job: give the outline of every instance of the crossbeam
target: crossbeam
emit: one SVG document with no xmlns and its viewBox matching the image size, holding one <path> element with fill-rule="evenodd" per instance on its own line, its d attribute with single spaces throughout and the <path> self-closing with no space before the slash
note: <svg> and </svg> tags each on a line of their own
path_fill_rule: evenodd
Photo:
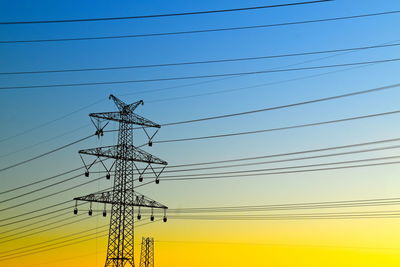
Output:
<svg viewBox="0 0 400 267">
<path fill-rule="evenodd" d="M 155 164 L 167 165 L 167 162 L 144 151 L 132 145 L 120 144 L 112 146 L 107 146 L 94 148 L 81 150 L 78 152 L 81 154 L 91 155 L 99 157 L 114 158 L 112 159 L 131 161 L 142 162 L 146 163 Z M 121 153 L 121 151 L 130 151 L 130 153 Z"/>
<path fill-rule="evenodd" d="M 78 201 L 97 202 L 95 203 L 113 204 L 131 206 L 144 207 L 153 208 L 168 209 L 168 207 L 152 199 L 137 192 L 133 192 L 133 197 L 134 195 L 133 201 L 129 201 L 127 202 L 116 200 L 114 191 L 104 191 L 106 192 L 93 193 L 85 196 L 79 197 L 74 198 L 74 200 Z"/>
<path fill-rule="evenodd" d="M 149 120 L 141 116 L 134 113 L 130 113 L 126 114 L 121 112 L 104 112 L 100 113 L 90 113 L 89 116 L 97 119 L 108 120 L 130 124 L 139 125 L 145 127 L 151 127 L 158 128 L 162 127 L 160 125 Z"/>
</svg>

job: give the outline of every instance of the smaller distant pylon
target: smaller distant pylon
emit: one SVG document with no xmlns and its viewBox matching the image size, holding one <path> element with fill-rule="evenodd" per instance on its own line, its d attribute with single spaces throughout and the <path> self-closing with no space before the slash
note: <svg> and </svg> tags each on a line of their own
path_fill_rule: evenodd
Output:
<svg viewBox="0 0 400 267">
<path fill-rule="evenodd" d="M 148 237 L 142 237 L 141 252 L 140 263 L 140 267 L 154 267 L 154 238 Z"/>
</svg>

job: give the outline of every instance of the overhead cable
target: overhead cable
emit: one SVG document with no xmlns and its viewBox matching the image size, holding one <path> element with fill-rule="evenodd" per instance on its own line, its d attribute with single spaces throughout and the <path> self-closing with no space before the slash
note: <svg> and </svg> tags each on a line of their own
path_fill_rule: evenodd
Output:
<svg viewBox="0 0 400 267">
<path fill-rule="evenodd" d="M 262 29 L 277 27 L 309 24 L 316 23 L 337 21 L 348 20 L 381 16 L 390 15 L 397 15 L 400 11 L 400 10 L 393 10 L 384 12 L 372 13 L 348 16 L 326 18 L 310 20 L 297 21 L 268 24 L 259 25 L 243 26 L 220 28 L 215 28 L 195 30 L 168 32 L 145 33 L 141 34 L 116 35 L 104 36 L 83 37 L 65 38 L 43 39 L 17 40 L 4 40 L 0 41 L 0 44 L 14 44 L 33 43 L 56 42 L 79 41 L 102 40 L 120 39 L 131 38 L 145 38 L 152 37 L 173 36 L 191 34 L 193 34 L 223 32 L 235 31 L 239 30 Z"/>
<path fill-rule="evenodd" d="M 195 75 L 191 76 L 182 76 L 159 78 L 153 78 L 132 80 L 114 81 L 103 81 L 95 82 L 75 83 L 51 84 L 16 86 L 6 86 L 0 87 L 0 90 L 32 89 L 43 88 L 69 87 L 82 86 L 106 85 L 115 84 L 123 84 L 140 83 L 157 82 L 174 81 L 181 80 L 202 79 L 224 77 L 244 76 L 249 75 L 256 75 L 274 73 L 300 71 L 312 70 L 353 66 L 383 63 L 397 62 L 400 61 L 400 58 L 389 58 L 391 59 L 386 59 L 370 61 L 355 62 L 338 64 L 324 65 L 305 67 L 292 68 L 280 69 L 274 69 L 260 70 L 245 72 L 239 72 L 216 74 Z"/>
<path fill-rule="evenodd" d="M 108 21 L 134 20 L 139 19 L 162 18 L 168 17 L 187 16 L 194 15 L 215 14 L 237 12 L 259 10 L 264 9 L 295 6 L 328 2 L 335 1 L 333 0 L 316 0 L 314 1 L 308 1 L 268 5 L 257 6 L 237 8 L 225 9 L 214 10 L 198 11 L 185 12 L 179 13 L 155 14 L 149 15 L 140 15 L 132 16 L 116 17 L 94 18 L 69 19 L 57 20 L 43 20 L 21 21 L 1 21 L 0 25 L 7 25 L 30 24 L 41 24 L 64 23 L 91 22 Z"/>
</svg>

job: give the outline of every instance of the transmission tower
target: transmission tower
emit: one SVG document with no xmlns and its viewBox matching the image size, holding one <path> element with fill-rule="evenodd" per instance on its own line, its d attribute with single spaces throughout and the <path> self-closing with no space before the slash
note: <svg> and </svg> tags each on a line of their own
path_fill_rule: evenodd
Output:
<svg viewBox="0 0 400 267">
<path fill-rule="evenodd" d="M 149 237 L 142 237 L 141 251 L 140 266 L 138 267 L 154 267 L 154 239 Z"/>
<path fill-rule="evenodd" d="M 121 267 L 126 266 L 134 266 L 134 207 L 137 207 L 138 211 L 137 220 L 141 219 L 140 209 L 145 207 L 151 209 L 150 221 L 154 221 L 153 209 L 164 209 L 164 215 L 163 221 L 167 222 L 166 211 L 168 207 L 137 192 L 135 192 L 134 187 L 135 176 L 141 182 L 146 171 L 155 176 L 155 181 L 158 185 L 160 175 L 168 163 L 138 148 L 133 145 L 133 129 L 143 129 L 149 140 L 147 145 L 152 146 L 152 139 L 161 126 L 132 112 L 144 101 L 138 101 L 131 104 L 126 104 L 116 97 L 111 94 L 109 98 L 113 100 L 118 109 L 117 112 L 90 113 L 89 115 L 96 128 L 96 134 L 98 137 L 103 136 L 103 130 L 109 121 L 115 121 L 119 123 L 118 144 L 113 146 L 109 146 L 80 150 L 79 152 L 86 169 L 85 176 L 89 178 L 89 169 L 96 163 L 101 163 L 106 170 L 106 178 L 111 179 L 111 170 L 114 169 L 114 183 L 111 191 L 102 191 L 79 197 L 73 198 L 76 202 L 74 211 L 74 215 L 78 213 L 77 205 L 78 201 L 86 201 L 90 203 L 89 215 L 92 215 L 92 203 L 104 203 L 103 217 L 107 216 L 106 205 L 111 204 L 111 212 L 109 230 L 107 253 L 105 266 Z M 89 155 L 97 157 L 89 164 L 86 163 L 81 155 Z M 107 169 L 104 158 L 112 159 L 112 165 Z M 155 128 L 155 132 L 152 136 L 148 132 Z M 158 164 L 162 167 L 153 168 L 153 164 Z M 145 167 L 139 168 L 140 164 L 144 164 Z"/>
</svg>

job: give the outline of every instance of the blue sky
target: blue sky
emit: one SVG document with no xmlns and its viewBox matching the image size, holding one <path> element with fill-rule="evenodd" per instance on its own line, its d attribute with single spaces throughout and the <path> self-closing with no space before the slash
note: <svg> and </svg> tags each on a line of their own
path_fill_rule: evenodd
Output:
<svg viewBox="0 0 400 267">
<path fill-rule="evenodd" d="M 114 111 L 116 106 L 107 98 L 112 93 L 128 103 L 142 99 L 146 105 L 138 107 L 137 113 L 158 123 L 166 123 L 277 106 L 364 90 L 399 83 L 399 61 L 365 66 L 273 73 L 222 78 L 105 85 L 0 90 L 0 169 L 56 148 L 94 133 L 88 113 Z M 7 72 L 124 66 L 262 56 L 388 44 L 400 42 L 399 14 L 319 23 L 246 30 L 169 36 L 88 41 L 0 44 L 0 73 Z M 151 235 L 162 241 L 175 240 L 244 242 L 238 255 L 232 256 L 233 246 L 221 246 L 208 254 L 210 266 L 221 261 L 227 265 L 232 258 L 248 262 L 246 256 L 250 256 L 261 265 L 273 256 L 277 264 L 283 260 L 299 259 L 290 246 L 305 243 L 318 248 L 301 254 L 306 266 L 320 266 L 326 257 L 332 265 L 349 254 L 339 250 L 327 256 L 317 249 L 326 246 L 395 247 L 399 240 L 396 220 L 320 221 L 204 222 L 172 220 L 168 223 L 139 229 L 138 236 Z M 398 197 L 400 185 L 398 178 L 399 168 L 396 164 L 386 166 L 211 180 L 162 182 L 140 188 L 140 192 L 172 208 L 293 203 Z M 400 10 L 400 2 L 396 0 L 376 1 L 370 0 L 335 1 L 325 3 L 241 12 L 136 20 L 54 24 L 0 25 L 0 41 L 155 33 L 257 25 L 329 18 Z M 158 144 L 143 148 L 173 165 L 258 156 L 359 143 L 398 137 L 400 114 L 321 126 L 223 138 Z M 0 87 L 45 85 L 164 78 L 316 66 L 399 58 L 400 46 L 362 51 L 224 63 L 123 70 L 15 75 L 0 75 Z M 156 136 L 157 141 L 274 128 L 398 110 L 400 91 L 396 88 L 363 95 L 243 116 L 165 127 Z M 0 21 L 50 20 L 128 16 L 236 8 L 250 6 L 285 3 L 291 1 L 225 1 L 40 1 L 0 1 Z M 93 138 L 15 168 L 0 172 L 1 191 L 35 181 L 82 166 L 77 150 L 115 144 L 117 137 L 116 132 L 107 134 L 101 139 Z M 73 186 L 98 178 L 100 174 L 92 173 L 89 178 L 83 176 L 31 195 L 0 203 L 0 209 L 59 191 L 65 192 L 1 213 L 5 218 L 68 200 L 110 187 L 112 183 L 105 179 L 71 190 Z M 104 260 L 105 239 L 100 238 L 89 245 L 85 244 L 20 259 L 14 266 L 26 266 L 27 262 L 41 266 L 43 262 L 86 252 L 94 255 L 77 259 L 70 266 L 95 266 Z M 367 153 L 281 163 L 204 171 L 211 172 L 283 167 L 398 155 L 399 148 Z M 10 243 L 9 249 L 107 224 L 109 219 L 94 217 L 85 221 Z M 175 256 L 186 266 L 179 251 L 192 261 L 204 247 L 187 244 L 165 245 L 157 243 L 157 255 L 169 264 Z M 254 257 L 254 247 L 243 245 L 252 243 L 289 244 L 277 253 L 270 249 L 257 249 L 258 257 Z M 3 199 L 51 184 L 47 182 L 6 195 Z M 370 250 L 361 255 L 357 252 L 343 262 L 349 264 L 351 259 L 356 263 L 360 255 L 375 256 Z M 135 144 L 142 144 L 145 140 L 143 132 L 135 132 Z M 386 250 L 379 250 L 376 262 L 387 259 Z M 72 211 L 62 218 L 73 222 Z M 118 125 L 110 124 L 106 129 L 115 129 Z M 95 165 L 93 171 L 101 171 L 102 167 Z M 365 263 L 375 264 L 365 256 Z M 218 252 L 213 262 L 211 253 Z M 70 178 L 72 174 L 53 181 Z M 17 226 L 9 225 L 6 230 Z"/>
<path fill-rule="evenodd" d="M 87 86 L 7 90 L 0 91 L 0 106 L 1 140 L 75 111 L 73 115 L 0 144 L 2 155 L 71 131 L 67 135 L 0 159 L 0 167 L 6 166 L 91 134 L 95 130 L 90 125 L 88 113 L 114 110 L 113 103 L 106 98 L 112 93 L 129 103 L 143 98 L 145 105 L 137 109 L 138 113 L 160 123 L 177 121 L 279 105 L 398 83 L 398 63 L 386 63 L 347 70 L 343 68 L 245 76 L 213 81 L 217 79 L 126 84 L 122 85 Z M 264 29 L 147 38 L 26 44 L 0 44 L 1 72 L 148 64 L 268 55 L 384 44 L 400 40 L 398 14 L 378 17 Z M 142 189 L 147 193 L 173 206 L 195 206 L 232 204 L 343 199 L 392 196 L 396 194 L 396 167 L 341 171 L 224 181 L 174 182 Z M 399 9 L 399 1 L 336 1 L 328 3 L 227 14 L 126 21 L 36 25 L 0 25 L 1 40 L 13 40 L 163 32 L 276 23 L 381 12 Z M 146 150 L 174 164 L 262 155 L 397 137 L 399 115 L 304 129 L 203 141 L 161 144 Z M 127 80 L 249 71 L 297 66 L 303 67 L 395 58 L 399 55 L 399 47 L 342 54 L 308 56 L 243 62 L 146 69 L 53 74 L 11 75 L 0 75 L 1 87 L 9 86 Z M 387 91 L 335 101 L 235 118 L 163 128 L 157 136 L 160 140 L 262 129 L 389 111 L 398 109 L 398 88 Z M 0 6 L 0 21 L 8 21 L 122 16 L 219 9 L 283 2 L 213 1 L 159 1 L 145 2 L 123 1 L 118 3 L 106 1 L 87 2 L 77 1 L 58 2 L 52 1 L 1 1 Z M 3 185 L 8 188 L 80 166 L 78 149 L 114 143 L 116 134 L 110 134 L 100 141 L 95 139 L 79 144 L 23 166 L 0 173 Z M 88 186 L 56 197 L 63 200 L 93 191 L 93 187 Z M 241 89 L 223 94 L 219 91 Z M 95 184 L 100 189 L 106 182 Z M 195 97 L 190 95 L 216 93 Z M 312 78 L 306 77 L 321 74 Z"/>
</svg>

